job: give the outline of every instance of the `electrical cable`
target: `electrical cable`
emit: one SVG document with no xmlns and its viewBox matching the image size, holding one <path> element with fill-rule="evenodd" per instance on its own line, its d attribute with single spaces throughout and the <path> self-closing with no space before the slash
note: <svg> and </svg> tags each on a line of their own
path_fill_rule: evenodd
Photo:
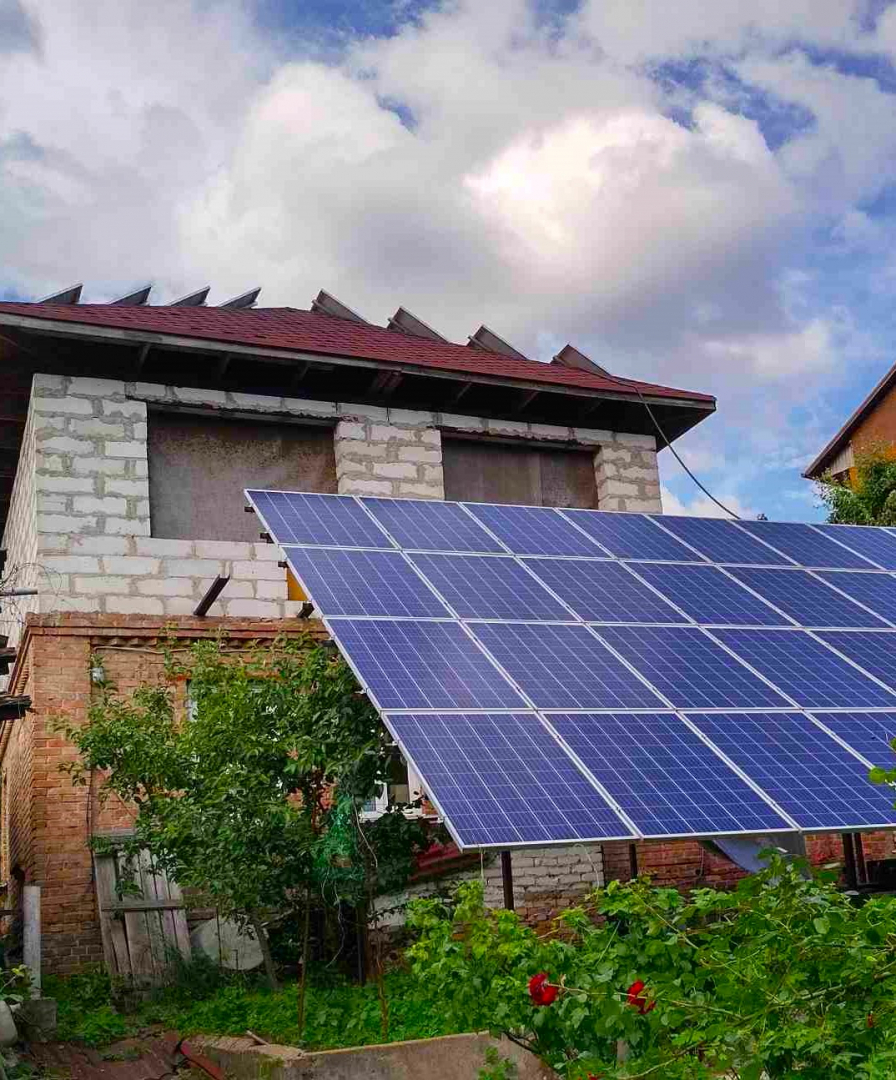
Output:
<svg viewBox="0 0 896 1080">
<path fill-rule="evenodd" d="M 686 464 L 669 440 L 655 416 L 649 404 L 644 397 L 639 387 L 631 380 L 627 380 L 602 372 L 600 377 L 635 391 L 640 401 L 644 406 L 652 423 L 662 440 L 671 452 L 674 458 L 697 487 L 715 504 L 734 519 L 740 520 L 740 515 L 726 506 L 710 492 Z"/>
</svg>

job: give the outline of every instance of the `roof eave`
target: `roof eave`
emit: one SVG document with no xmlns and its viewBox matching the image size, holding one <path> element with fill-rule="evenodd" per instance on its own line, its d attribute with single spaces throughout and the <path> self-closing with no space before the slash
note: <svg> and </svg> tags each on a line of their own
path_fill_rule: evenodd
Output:
<svg viewBox="0 0 896 1080">
<path fill-rule="evenodd" d="M 137 345 L 157 344 L 162 347 L 200 353 L 216 352 L 265 358 L 274 362 L 321 363 L 391 370 L 410 375 L 468 381 L 485 385 L 499 385 L 572 396 L 629 402 L 639 399 L 635 391 L 629 393 L 586 387 L 581 387 L 479 372 L 432 367 L 345 355 L 337 353 L 312 352 L 241 344 L 214 339 L 189 337 L 147 331 L 97 326 L 93 324 L 33 318 L 0 311 L 0 324 L 38 335 L 74 337 L 82 340 L 115 341 Z M 716 410 L 716 398 L 704 396 L 657 395 L 642 391 L 643 400 L 652 405 L 674 406 L 693 409 L 708 415 Z"/>
</svg>

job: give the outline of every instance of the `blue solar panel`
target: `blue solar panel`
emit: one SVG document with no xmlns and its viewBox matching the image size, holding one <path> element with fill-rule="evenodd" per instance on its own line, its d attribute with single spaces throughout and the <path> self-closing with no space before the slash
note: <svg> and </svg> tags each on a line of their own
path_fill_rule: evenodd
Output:
<svg viewBox="0 0 896 1080">
<path fill-rule="evenodd" d="M 789 561 L 736 528 L 731 522 L 723 519 L 665 515 L 658 515 L 651 518 L 683 541 L 691 545 L 712 562 L 726 564 L 769 565 L 791 565 Z"/>
<path fill-rule="evenodd" d="M 370 551 L 353 551 L 308 547 L 304 548 L 285 546 L 284 551 L 291 569 L 302 584 L 320 613 L 325 616 L 398 616 L 424 618 L 429 617 L 448 618 L 451 614 L 398 552 Z"/>
<path fill-rule="evenodd" d="M 896 704 L 896 698 L 830 651 L 803 630 L 717 630 L 712 633 L 801 706 L 806 708 L 885 707 Z"/>
<path fill-rule="evenodd" d="M 831 631 L 819 633 L 819 637 L 830 644 L 866 671 L 888 685 L 896 689 L 896 633 L 890 632 L 879 633 Z M 845 707 L 860 708 L 871 703 L 856 700 L 840 702 Z M 893 698 L 889 695 L 885 695 L 886 699 L 876 703 L 885 706 L 892 704 Z"/>
<path fill-rule="evenodd" d="M 604 622 L 647 622 L 688 623 L 688 619 L 642 583 L 620 563 L 612 561 L 599 561 L 568 559 L 532 558 L 523 561 L 583 619 Z"/>
<path fill-rule="evenodd" d="M 459 709 L 520 708 L 524 701 L 455 622 L 376 621 L 340 620 L 332 625 L 340 647 L 351 661 L 380 709 Z"/>
<path fill-rule="evenodd" d="M 732 568 L 729 572 L 794 619 L 798 623 L 807 628 L 828 627 L 861 627 L 886 625 L 881 620 L 852 601 L 836 592 L 824 582 L 799 569 Z"/>
<path fill-rule="evenodd" d="M 883 528 L 877 527 L 846 525 L 825 525 L 814 526 L 827 537 L 836 540 L 885 569 L 896 570 L 896 537 Z"/>
<path fill-rule="evenodd" d="M 700 624 L 711 625 L 790 625 L 788 620 L 715 567 L 699 565 L 662 565 L 638 564 L 637 572 Z"/>
<path fill-rule="evenodd" d="M 737 714 L 693 715 L 688 718 L 806 830 L 896 824 L 892 793 L 869 782 L 867 768 L 801 713 Z"/>
<path fill-rule="evenodd" d="M 458 504 L 431 500 L 364 498 L 364 505 L 401 547 L 409 549 L 466 552 L 504 552 L 502 546 L 490 536 Z"/>
<path fill-rule="evenodd" d="M 703 558 L 656 526 L 651 519 L 644 515 L 580 510 L 564 510 L 563 514 L 571 520 L 611 553 L 621 558 L 705 562 Z"/>
<path fill-rule="evenodd" d="M 601 627 L 598 633 L 676 707 L 684 709 L 719 708 L 781 707 L 787 704 L 785 700 L 697 628 L 635 627 Z"/>
<path fill-rule="evenodd" d="M 896 577 L 878 572 L 825 571 L 816 573 L 829 583 L 891 622 L 896 622 Z"/>
<path fill-rule="evenodd" d="M 360 548 L 367 547 L 393 550 L 394 546 L 354 498 L 347 496 L 248 490 L 246 495 L 256 508 L 268 530 L 278 544 L 306 544 Z"/>
<path fill-rule="evenodd" d="M 563 556 L 583 556 L 606 557 L 606 553 L 575 529 L 555 510 L 550 508 L 468 503 L 466 507 L 516 554 Z"/>
<path fill-rule="evenodd" d="M 896 735 L 896 713 L 817 713 L 812 714 L 840 738 L 874 765 L 889 770 L 896 768 L 896 754 L 890 744 Z"/>
<path fill-rule="evenodd" d="M 506 846 L 528 843 L 626 838 L 633 835 L 534 714 L 490 715 L 392 715 L 386 722 L 446 818 L 460 846 Z"/>
<path fill-rule="evenodd" d="M 479 618 L 558 620 L 573 621 L 573 616 L 512 557 L 439 554 L 419 554 L 411 556 L 414 563 L 461 618 Z"/>
<path fill-rule="evenodd" d="M 548 721 L 645 836 L 755 832 L 783 829 L 792 831 L 792 825 L 778 814 L 675 715 L 661 714 L 551 714 Z"/>
<path fill-rule="evenodd" d="M 582 625 L 479 624 L 471 629 L 538 707 L 555 709 L 656 708 L 660 702 L 656 695 L 607 650 Z"/>
<path fill-rule="evenodd" d="M 745 529 L 752 535 L 760 538 L 794 560 L 799 565 L 811 568 L 869 569 L 868 561 L 833 542 L 827 536 L 805 524 L 758 521 L 739 521 L 736 527 Z"/>
</svg>

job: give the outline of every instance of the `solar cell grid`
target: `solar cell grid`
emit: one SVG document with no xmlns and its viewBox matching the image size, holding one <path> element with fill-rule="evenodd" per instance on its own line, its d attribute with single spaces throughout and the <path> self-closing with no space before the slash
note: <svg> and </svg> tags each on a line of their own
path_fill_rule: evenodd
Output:
<svg viewBox="0 0 896 1080">
<path fill-rule="evenodd" d="M 826 571 L 818 571 L 818 576 L 891 622 L 896 622 L 896 577 L 876 572 Z"/>
<path fill-rule="evenodd" d="M 873 707 L 887 707 L 896 703 L 894 695 L 870 680 L 803 630 L 713 630 L 714 635 L 801 706 L 806 708 Z"/>
<path fill-rule="evenodd" d="M 341 649 L 350 659 L 381 709 L 479 709 L 520 707 L 523 700 L 456 623 L 444 622 L 338 620 L 333 625 L 333 632 Z"/>
<path fill-rule="evenodd" d="M 344 496 L 262 491 L 264 490 L 246 490 L 246 495 L 256 508 L 278 544 L 306 544 L 361 548 L 376 548 L 394 550 L 394 546 L 353 497 Z"/>
<path fill-rule="evenodd" d="M 807 628 L 885 626 L 881 619 L 832 589 L 827 583 L 800 569 L 732 568 L 729 572 L 794 619 L 798 623 Z"/>
<path fill-rule="evenodd" d="M 736 527 L 745 530 L 781 551 L 803 567 L 820 568 L 869 569 L 870 565 L 867 560 L 835 543 L 822 533 L 805 524 L 758 521 L 739 521 Z"/>
<path fill-rule="evenodd" d="M 569 611 L 549 593 L 512 556 L 492 556 L 437 554 L 420 554 L 411 556 L 413 562 L 462 618 L 574 620 Z"/>
<path fill-rule="evenodd" d="M 875 766 L 886 769 L 896 768 L 896 754 L 890 744 L 896 734 L 896 713 L 831 713 L 815 712 L 813 715 L 856 751 L 861 754 Z"/>
<path fill-rule="evenodd" d="M 631 837 L 631 832 L 534 714 L 387 716 L 389 727 L 451 825 L 460 846 L 482 846 Z"/>
<path fill-rule="evenodd" d="M 790 625 L 789 620 L 713 566 L 657 564 L 639 564 L 636 572 L 699 623 L 706 625 Z"/>
<path fill-rule="evenodd" d="M 376 519 L 401 547 L 408 549 L 467 552 L 503 552 L 501 545 L 495 540 L 468 515 L 459 504 L 428 500 L 377 498 L 364 498 L 363 503 Z"/>
<path fill-rule="evenodd" d="M 305 588 L 320 613 L 325 616 L 390 616 L 447 618 L 451 614 L 398 552 L 339 550 L 335 549 L 283 546 L 290 568 Z"/>
<path fill-rule="evenodd" d="M 516 554 L 607 557 L 605 552 L 575 529 L 554 509 L 543 507 L 531 507 L 491 504 L 466 503 L 467 509 L 493 532 Z"/>
<path fill-rule="evenodd" d="M 659 528 L 646 515 L 580 510 L 571 509 L 561 512 L 616 557 L 633 559 L 668 560 L 695 562 L 706 562 L 703 558 Z"/>
<path fill-rule="evenodd" d="M 813 526 L 828 538 L 836 540 L 885 569 L 896 570 L 896 538 L 885 529 L 878 527 L 847 525 L 830 525 L 825 524 Z"/>
<path fill-rule="evenodd" d="M 721 519 L 665 515 L 651 516 L 653 520 L 699 551 L 712 562 L 725 564 L 772 565 L 791 565 L 790 561 L 736 528 L 732 523 Z"/>
<path fill-rule="evenodd" d="M 581 625 L 481 624 L 472 627 L 475 634 L 538 707 L 561 709 L 640 708 L 657 708 L 660 699 L 649 689 Z"/>
<path fill-rule="evenodd" d="M 584 620 L 615 623 L 641 622 L 688 623 L 688 619 L 641 582 L 620 563 L 612 561 L 597 561 L 569 559 L 531 558 L 522 561 Z"/>
<path fill-rule="evenodd" d="M 817 634 L 820 638 L 830 644 L 866 671 L 892 688 L 896 689 L 896 633 L 883 631 L 882 633 L 831 631 Z M 849 700 L 841 703 L 846 707 L 860 708 L 871 703 L 865 701 Z M 886 699 L 876 703 L 885 706 L 893 704 L 893 697 L 881 691 Z"/>
<path fill-rule="evenodd" d="M 668 714 L 551 714 L 548 721 L 645 836 L 757 832 L 780 829 L 792 830 L 792 826 L 691 731 L 679 717 Z"/>
<path fill-rule="evenodd" d="M 803 715 L 794 713 L 774 714 L 711 714 L 693 715 L 688 718 L 786 811 L 803 829 L 818 829 L 884 825 L 896 822 L 892 794 L 869 782 L 867 768 Z"/>
<path fill-rule="evenodd" d="M 711 708 L 754 708 L 787 706 L 786 700 L 721 648 L 698 628 L 658 627 L 601 627 L 597 632 L 677 708 L 688 709 Z"/>
</svg>

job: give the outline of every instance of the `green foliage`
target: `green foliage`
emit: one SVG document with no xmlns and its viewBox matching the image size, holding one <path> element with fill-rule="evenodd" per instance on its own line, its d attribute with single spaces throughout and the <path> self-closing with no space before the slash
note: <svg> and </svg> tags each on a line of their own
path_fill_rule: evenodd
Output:
<svg viewBox="0 0 896 1080">
<path fill-rule="evenodd" d="M 593 894 L 594 909 L 565 912 L 549 935 L 539 936 L 510 912 L 485 910 L 479 883 L 462 885 L 453 911 L 436 900 L 414 904 L 411 918 L 419 938 L 409 952 L 415 973 L 443 1003 L 447 1021 L 457 1029 L 503 1032 L 532 1050 L 560 1075 L 571 1078 L 653 1076 L 677 1080 L 727 1076 L 741 1080 L 848 1080 L 896 1076 L 896 901 L 880 896 L 857 908 L 825 878 L 803 878 L 799 868 L 773 857 L 768 870 L 742 881 L 732 893 L 698 889 L 688 897 L 641 881 L 624 885 L 615 882 Z M 528 994 L 528 979 L 543 971 L 560 990 L 553 1004 L 537 1007 Z M 631 997 L 627 991 L 640 979 L 647 987 Z"/>
<path fill-rule="evenodd" d="M 371 984 L 362 987 L 319 974 L 307 988 L 305 1038 L 300 1035 L 297 1024 L 297 990 L 294 986 L 273 993 L 252 976 L 228 975 L 206 982 L 202 973 L 184 971 L 179 982 L 130 1014 L 119 1014 L 112 1003 L 112 989 L 106 976 L 90 974 L 46 980 L 46 992 L 57 999 L 59 1010 L 59 1038 L 83 1041 L 98 1047 L 158 1024 L 187 1036 L 195 1034 L 243 1035 L 248 1028 L 272 1042 L 315 1049 L 329 1049 L 382 1042 L 377 987 Z M 445 1024 L 438 1000 L 405 971 L 393 969 L 383 979 L 390 1010 L 390 1040 L 426 1038 L 455 1032 Z"/>
<path fill-rule="evenodd" d="M 839 524 L 877 525 L 884 526 L 896 525 L 896 460 L 886 448 L 878 447 L 856 458 L 856 480 L 854 486 L 848 486 L 827 477 L 817 483 L 816 490 L 820 499 L 827 509 L 829 522 Z"/>
</svg>

